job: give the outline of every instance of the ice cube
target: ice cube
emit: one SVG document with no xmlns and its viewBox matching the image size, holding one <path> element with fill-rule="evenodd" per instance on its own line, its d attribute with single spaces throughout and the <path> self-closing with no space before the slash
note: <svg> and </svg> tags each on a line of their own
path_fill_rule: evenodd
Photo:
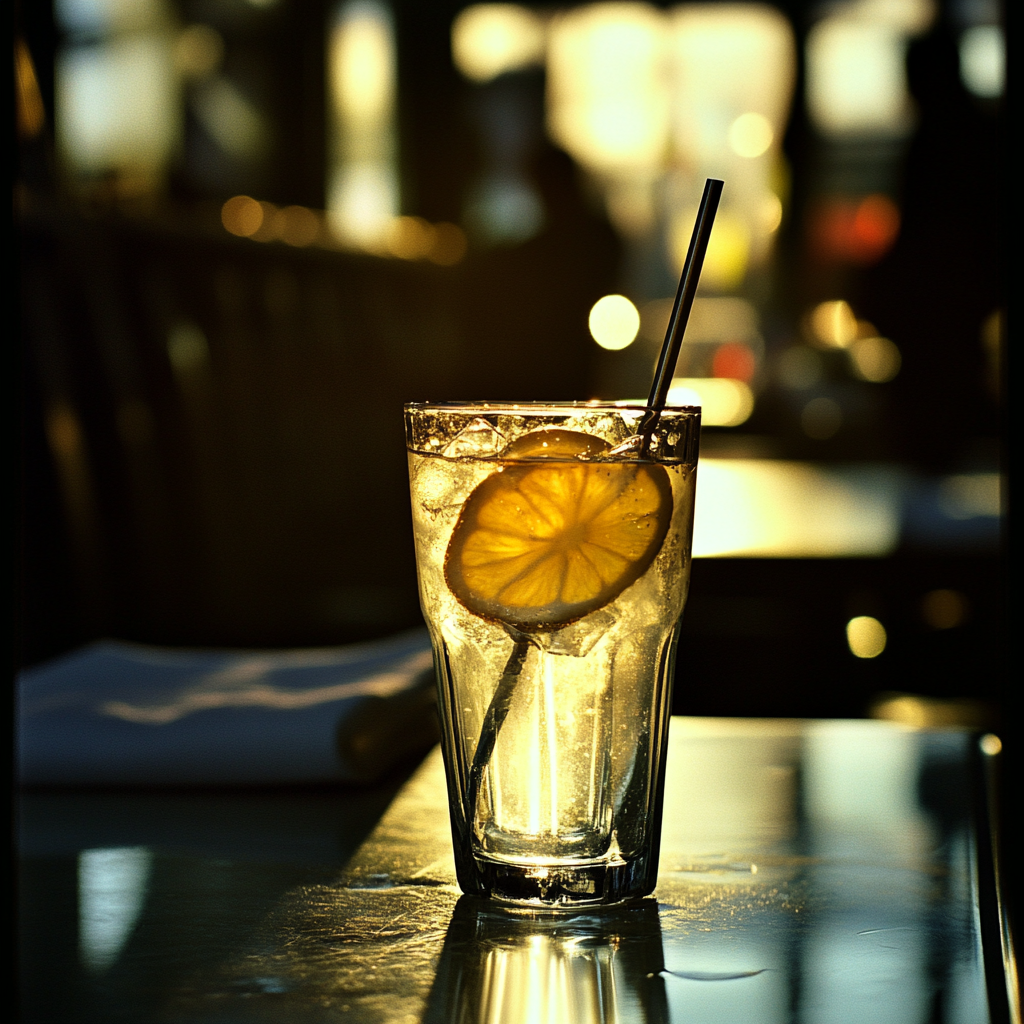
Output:
<svg viewBox="0 0 1024 1024">
<path fill-rule="evenodd" d="M 476 417 L 456 435 L 443 451 L 443 455 L 448 458 L 489 457 L 499 454 L 506 446 L 506 439 L 490 422 L 480 417 Z"/>
<path fill-rule="evenodd" d="M 586 657 L 616 620 L 615 616 L 605 611 L 598 610 L 580 620 L 554 632 L 531 634 L 531 638 L 541 649 L 550 654 L 574 657 Z"/>
<path fill-rule="evenodd" d="M 628 458 L 638 458 L 642 449 L 643 439 L 642 435 L 637 434 L 628 437 L 620 443 L 606 452 L 602 453 L 601 458 L 607 460 L 616 460 Z"/>
</svg>

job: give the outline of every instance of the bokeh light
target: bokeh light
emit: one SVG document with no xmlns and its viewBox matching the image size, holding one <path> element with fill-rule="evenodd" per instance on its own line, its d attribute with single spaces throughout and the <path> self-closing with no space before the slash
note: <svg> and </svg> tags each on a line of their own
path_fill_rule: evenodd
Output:
<svg viewBox="0 0 1024 1024">
<path fill-rule="evenodd" d="M 858 616 L 851 619 L 846 626 L 846 632 L 847 642 L 850 650 L 857 658 L 870 659 L 879 656 L 885 649 L 887 642 L 887 634 L 885 628 L 879 620 L 870 616 Z"/>
<path fill-rule="evenodd" d="M 240 237 L 251 237 L 258 231 L 264 220 L 263 208 L 259 202 L 249 196 L 239 195 L 228 200 L 222 205 L 221 216 L 223 225 L 228 232 Z"/>
<path fill-rule="evenodd" d="M 694 556 L 830 558 L 890 555 L 900 540 L 900 497 L 897 479 L 883 470 L 851 472 L 785 460 L 702 457 L 696 503 L 693 549 Z"/>
<path fill-rule="evenodd" d="M 869 195 L 860 199 L 831 199 L 819 204 L 812 212 L 810 220 L 811 244 L 818 258 L 831 261 L 842 261 L 863 265 L 875 263 L 894 245 L 899 233 L 901 220 L 898 208 L 891 198 L 880 193 Z"/>
<path fill-rule="evenodd" d="M 702 425 L 733 427 L 741 425 L 751 416 L 754 406 L 754 396 L 750 387 L 744 381 L 723 377 L 719 378 L 673 378 L 668 395 L 668 404 L 673 405 L 696 405 L 702 407 Z"/>
<path fill-rule="evenodd" d="M 959 45 L 960 74 L 964 85 L 973 94 L 986 99 L 996 98 L 1002 94 L 1005 85 L 1006 45 L 1002 28 L 997 25 L 978 25 L 967 29 L 961 37 Z"/>
<path fill-rule="evenodd" d="M 898 347 L 889 339 L 876 336 L 857 338 L 848 348 L 852 368 L 856 376 L 865 381 L 875 383 L 882 383 L 890 381 L 898 374 L 902 363 L 902 358 Z"/>
<path fill-rule="evenodd" d="M 829 300 L 818 304 L 810 313 L 809 324 L 814 341 L 826 348 L 845 348 L 853 342 L 858 333 L 857 321 L 849 304 L 843 300 Z"/>
<path fill-rule="evenodd" d="M 665 25 L 661 13 L 643 3 L 596 4 L 577 8 L 558 16 L 551 25 L 547 63 L 548 125 L 552 137 L 587 168 L 607 175 L 652 173 L 659 169 L 666 151 L 669 134 L 669 99 L 664 72 Z"/>
<path fill-rule="evenodd" d="M 807 85 L 807 107 L 813 123 L 826 136 L 868 135 L 898 137 L 906 134 L 912 126 L 911 111 L 905 68 L 905 33 L 898 27 L 881 20 L 839 14 L 822 19 L 810 29 L 806 45 Z"/>
<path fill-rule="evenodd" d="M 730 126 L 728 137 L 730 146 L 736 155 L 749 159 L 759 157 L 768 150 L 774 139 L 774 132 L 771 124 L 765 116 L 756 112 L 748 112 L 739 116 Z"/>
<path fill-rule="evenodd" d="M 477 4 L 466 8 L 456 17 L 452 25 L 452 53 L 455 66 L 467 77 L 478 82 L 485 82 L 501 74 L 538 64 L 543 60 L 546 40 L 545 24 L 538 15 L 524 7 L 512 4 Z"/>
<path fill-rule="evenodd" d="M 717 348 L 712 359 L 712 371 L 714 376 L 718 378 L 730 378 L 748 383 L 754 375 L 756 368 L 756 358 L 749 346 L 740 342 L 727 342 Z"/>
<path fill-rule="evenodd" d="M 604 296 L 596 302 L 589 313 L 588 324 L 591 335 L 598 345 L 607 350 L 621 350 L 632 344 L 640 328 L 640 315 L 635 305 L 625 296 L 616 294 Z"/>
</svg>

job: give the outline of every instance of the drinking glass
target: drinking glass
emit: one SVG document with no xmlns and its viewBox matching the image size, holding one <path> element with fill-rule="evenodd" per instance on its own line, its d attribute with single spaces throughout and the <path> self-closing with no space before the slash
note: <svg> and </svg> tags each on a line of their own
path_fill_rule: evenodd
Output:
<svg viewBox="0 0 1024 1024">
<path fill-rule="evenodd" d="M 465 892 L 512 903 L 557 907 L 613 903 L 651 893 L 656 881 L 668 722 L 679 624 L 688 590 L 700 412 L 694 408 L 666 408 L 648 437 L 638 435 L 645 409 L 617 403 L 519 404 L 407 404 L 405 422 L 420 599 L 433 644 L 455 859 L 459 884 Z"/>
</svg>

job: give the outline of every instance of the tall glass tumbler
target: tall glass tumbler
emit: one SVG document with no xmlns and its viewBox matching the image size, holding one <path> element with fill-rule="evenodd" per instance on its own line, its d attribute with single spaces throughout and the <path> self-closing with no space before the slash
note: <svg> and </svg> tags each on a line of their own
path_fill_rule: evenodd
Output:
<svg viewBox="0 0 1024 1024">
<path fill-rule="evenodd" d="M 456 867 L 463 891 L 512 903 L 567 907 L 617 902 L 651 893 L 656 881 L 668 722 L 679 623 L 688 591 L 700 413 L 694 408 L 666 408 L 647 446 L 637 435 L 644 409 L 611 403 L 521 404 L 406 405 L 405 420 L 420 598 L 433 643 Z"/>
</svg>

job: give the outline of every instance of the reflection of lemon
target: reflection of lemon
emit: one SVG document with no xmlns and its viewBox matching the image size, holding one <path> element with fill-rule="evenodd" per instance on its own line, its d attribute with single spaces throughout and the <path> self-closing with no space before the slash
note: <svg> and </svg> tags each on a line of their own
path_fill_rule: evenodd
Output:
<svg viewBox="0 0 1024 1024">
<path fill-rule="evenodd" d="M 599 438 L 577 432 L 552 429 L 533 432 L 512 443 L 503 453 L 501 468 L 477 486 L 466 502 L 452 536 L 445 560 L 445 576 L 454 595 L 473 613 L 523 629 L 555 629 L 580 618 L 613 600 L 648 569 L 661 547 L 671 519 L 672 494 L 664 467 L 650 464 L 577 461 L 598 455 L 609 446 Z"/>
</svg>

